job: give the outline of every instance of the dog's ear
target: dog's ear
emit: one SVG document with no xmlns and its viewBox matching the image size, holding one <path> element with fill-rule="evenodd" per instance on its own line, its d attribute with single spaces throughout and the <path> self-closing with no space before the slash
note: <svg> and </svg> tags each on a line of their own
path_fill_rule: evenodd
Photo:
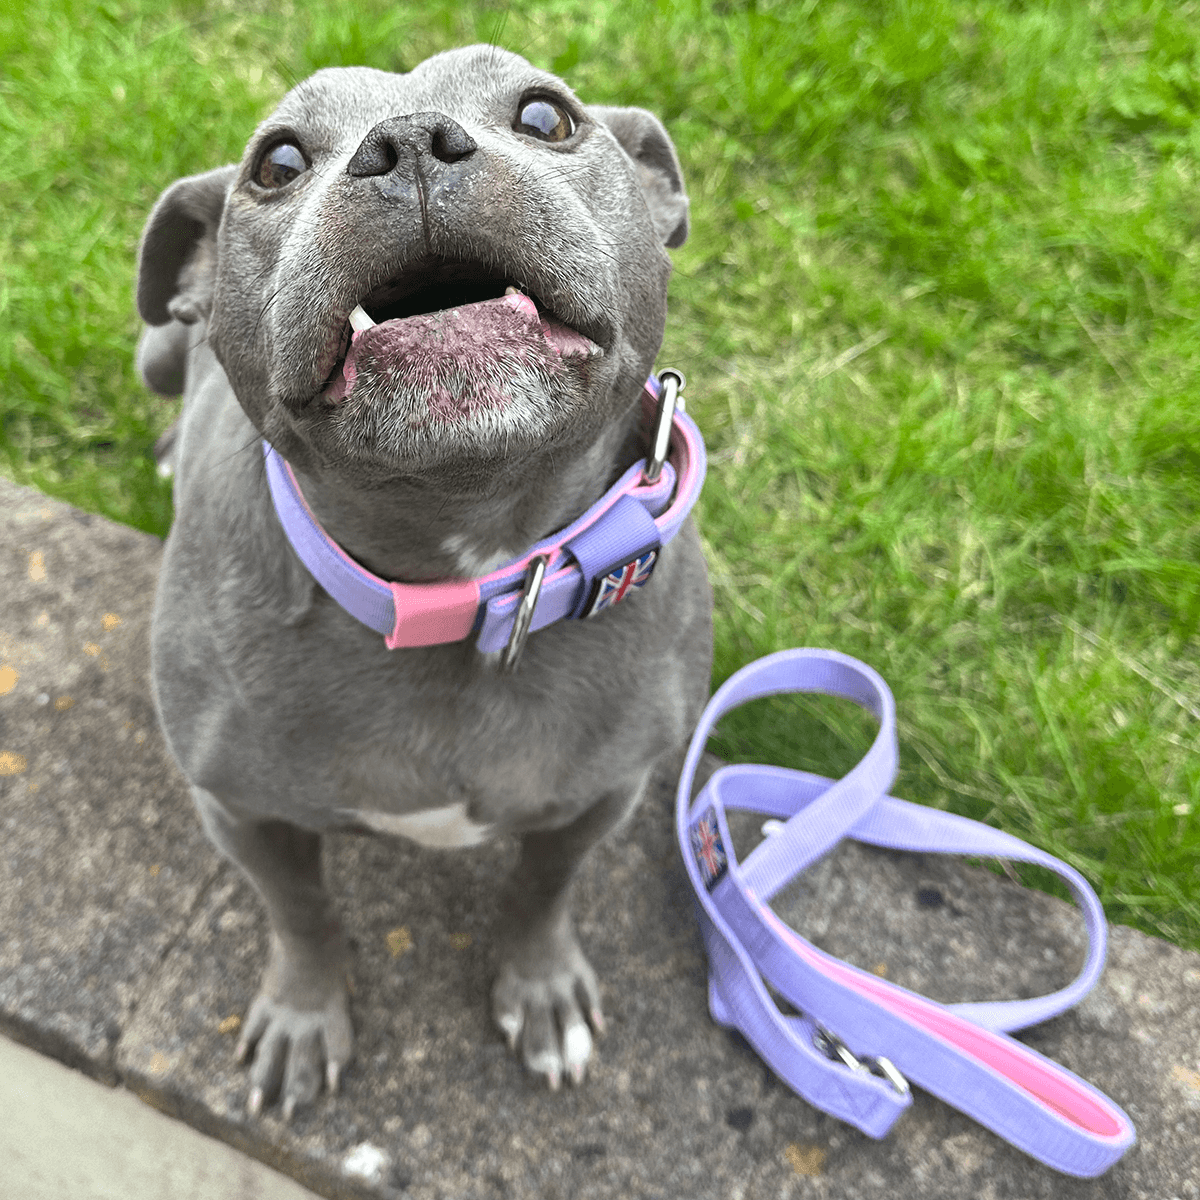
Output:
<svg viewBox="0 0 1200 1200">
<path fill-rule="evenodd" d="M 139 251 L 137 302 L 140 315 L 150 326 L 163 326 L 173 319 L 189 325 L 209 315 L 216 268 L 216 236 L 228 192 L 238 168 L 231 165 L 178 180 L 159 197 L 143 233 Z"/>
<path fill-rule="evenodd" d="M 631 107 L 624 108 L 589 106 L 587 113 L 608 128 L 634 163 L 642 190 L 656 230 L 667 247 L 674 248 L 683 244 L 688 234 L 688 202 L 679 161 L 671 139 L 659 119 L 647 110 Z"/>
</svg>

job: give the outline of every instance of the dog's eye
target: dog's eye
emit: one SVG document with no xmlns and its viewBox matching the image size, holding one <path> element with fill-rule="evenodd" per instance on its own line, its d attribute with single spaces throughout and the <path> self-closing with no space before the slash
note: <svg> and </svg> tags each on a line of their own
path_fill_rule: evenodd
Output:
<svg viewBox="0 0 1200 1200">
<path fill-rule="evenodd" d="M 256 175 L 256 182 L 265 188 L 275 189 L 282 188 L 308 169 L 308 164 L 303 154 L 297 146 L 288 142 L 281 142 L 270 148 L 260 161 Z"/>
<path fill-rule="evenodd" d="M 561 142 L 570 137 L 575 131 L 575 125 L 567 111 L 557 104 L 545 99 L 536 99 L 528 102 L 522 106 L 515 128 L 519 131 L 549 142 Z"/>
</svg>

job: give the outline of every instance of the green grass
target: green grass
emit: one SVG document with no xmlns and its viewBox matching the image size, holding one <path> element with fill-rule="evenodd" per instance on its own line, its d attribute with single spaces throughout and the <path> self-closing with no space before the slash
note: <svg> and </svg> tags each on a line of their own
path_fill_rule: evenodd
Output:
<svg viewBox="0 0 1200 1200">
<path fill-rule="evenodd" d="M 680 149 L 693 201 L 693 237 L 677 256 L 665 361 L 684 367 L 713 463 L 700 513 L 717 600 L 716 680 L 758 655 L 789 645 L 832 645 L 871 662 L 894 687 L 901 717 L 901 795 L 990 820 L 1066 858 L 1096 882 L 1112 919 L 1200 947 L 1200 357 L 1198 4 L 1145 0 L 825 0 L 663 4 L 552 0 L 530 11 L 499 4 L 361 0 L 358 5 L 49 0 L 0 18 L 0 374 L 4 377 L 0 470 L 75 503 L 161 534 L 170 524 L 169 492 L 154 478 L 148 451 L 171 411 L 139 388 L 130 362 L 137 331 L 130 288 L 137 235 L 156 194 L 174 178 L 235 159 L 254 123 L 289 85 L 320 65 L 360 62 L 399 70 L 448 45 L 493 39 L 566 76 L 586 101 L 643 104 L 664 116 Z M 719 749 L 734 756 L 843 769 L 868 736 L 861 720 L 829 702 L 763 702 L 725 722 Z"/>
</svg>

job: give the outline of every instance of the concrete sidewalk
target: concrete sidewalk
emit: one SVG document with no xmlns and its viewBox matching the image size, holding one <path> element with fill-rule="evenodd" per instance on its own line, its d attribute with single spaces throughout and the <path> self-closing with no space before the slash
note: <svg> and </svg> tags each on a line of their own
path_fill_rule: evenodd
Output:
<svg viewBox="0 0 1200 1200">
<path fill-rule="evenodd" d="M 353 944 L 357 1051 L 342 1098 L 324 1099 L 286 1128 L 272 1112 L 258 1122 L 245 1118 L 246 1081 L 231 1057 L 236 1025 L 255 989 L 264 951 L 265 921 L 254 895 L 208 847 L 155 726 L 147 680 L 147 627 L 160 550 L 158 541 L 0 481 L 0 1031 L 115 1088 L 80 1112 L 106 1111 L 150 1156 L 133 1173 L 172 1179 L 172 1197 L 206 1196 L 201 1167 L 174 1169 L 176 1140 L 134 1128 L 128 1093 L 331 1197 L 730 1200 L 804 1196 L 1099 1200 L 1200 1199 L 1200 957 L 1126 929 L 1113 928 L 1106 978 L 1078 1010 L 1028 1032 L 1027 1041 L 1106 1091 L 1133 1116 L 1141 1143 L 1100 1181 L 1071 1180 L 1041 1166 L 933 1098 L 922 1094 L 886 1141 L 874 1142 L 811 1109 L 776 1081 L 744 1044 L 707 1019 L 703 954 L 672 838 L 669 780 L 663 780 L 629 827 L 596 854 L 578 885 L 581 934 L 603 982 L 611 1028 L 587 1085 L 552 1096 L 526 1077 L 489 1023 L 490 915 L 498 880 L 515 856 L 512 844 L 445 854 L 380 839 L 331 837 L 327 869 Z M 784 898 L 783 912 L 820 946 L 943 1000 L 1037 994 L 1066 982 L 1081 960 L 1083 927 L 1071 907 L 956 862 L 846 847 Z M 52 1098 L 69 1087 L 36 1072 L 14 1086 L 23 1124 L 0 1124 L 0 1162 L 17 1156 L 44 1125 L 52 1146 L 83 1138 L 95 1117 L 56 1114 Z M 234 1182 L 223 1195 L 268 1195 Z M 3 1195 L 56 1195 L 10 1188 L 0 1173 Z M 110 1192 L 64 1191 L 70 1199 Z"/>
<path fill-rule="evenodd" d="M 0 1196 L 18 1200 L 307 1200 L 315 1194 L 249 1157 L 150 1108 L 127 1091 L 104 1086 L 47 1057 L 0 1037 L 0 1110 L 5 1116 L 0 1138 Z"/>
</svg>

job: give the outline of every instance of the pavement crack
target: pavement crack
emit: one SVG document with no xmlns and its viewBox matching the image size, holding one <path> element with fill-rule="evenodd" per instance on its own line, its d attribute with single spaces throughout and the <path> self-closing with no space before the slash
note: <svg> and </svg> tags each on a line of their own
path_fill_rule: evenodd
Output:
<svg viewBox="0 0 1200 1200">
<path fill-rule="evenodd" d="M 117 1028 L 115 1036 L 110 1033 L 108 1039 L 110 1061 L 114 1070 L 119 1070 L 117 1066 L 121 1045 L 129 1028 L 140 1008 L 144 996 L 155 987 L 158 974 L 165 965 L 174 950 L 187 936 L 193 921 L 207 902 L 225 869 L 225 864 L 218 860 L 202 878 L 191 902 L 176 920 L 174 932 L 166 938 L 150 969 L 146 973 L 144 985 L 129 1002 L 125 1019 Z"/>
</svg>

